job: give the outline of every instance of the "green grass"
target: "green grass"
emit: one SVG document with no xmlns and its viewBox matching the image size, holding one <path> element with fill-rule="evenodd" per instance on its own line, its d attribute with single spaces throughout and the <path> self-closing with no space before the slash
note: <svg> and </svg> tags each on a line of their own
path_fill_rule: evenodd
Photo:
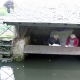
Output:
<svg viewBox="0 0 80 80">
<path fill-rule="evenodd" d="M 2 7 L 0 9 L 0 16 L 6 16 L 8 14 L 6 8 Z"/>
</svg>

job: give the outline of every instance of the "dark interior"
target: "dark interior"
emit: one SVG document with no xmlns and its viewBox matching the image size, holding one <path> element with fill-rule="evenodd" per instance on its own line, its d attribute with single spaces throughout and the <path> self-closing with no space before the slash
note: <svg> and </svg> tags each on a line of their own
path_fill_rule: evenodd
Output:
<svg viewBox="0 0 80 80">
<path fill-rule="evenodd" d="M 59 30 L 68 30 L 66 29 L 75 30 L 73 32 L 77 37 L 80 41 L 80 29 L 80 28 L 63 28 L 59 27 L 55 28 L 51 27 L 43 28 L 34 27 L 31 32 L 30 34 L 31 40 L 30 42 L 32 42 L 29 44 L 34 45 L 48 45 L 47 40 L 48 42 L 48 39 L 50 36 L 51 31 L 57 30 L 61 31 Z M 79 45 L 80 47 L 80 42 L 79 43 L 78 47 Z"/>
</svg>

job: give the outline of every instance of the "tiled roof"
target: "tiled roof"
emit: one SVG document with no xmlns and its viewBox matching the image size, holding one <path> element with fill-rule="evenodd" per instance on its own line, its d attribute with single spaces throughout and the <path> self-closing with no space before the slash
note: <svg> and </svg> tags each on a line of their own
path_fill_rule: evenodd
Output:
<svg viewBox="0 0 80 80">
<path fill-rule="evenodd" d="M 17 6 L 14 10 L 14 11 L 9 14 L 5 19 L 4 22 L 33 22 L 42 23 L 40 22 L 44 23 L 46 22 L 49 23 L 80 23 L 80 7 L 75 5 L 74 6 L 70 6 L 62 4 L 57 6 L 49 6 L 51 7 L 47 6 L 41 6 L 29 4 L 29 3 L 30 2 L 26 3 L 25 4 L 21 6 Z"/>
</svg>

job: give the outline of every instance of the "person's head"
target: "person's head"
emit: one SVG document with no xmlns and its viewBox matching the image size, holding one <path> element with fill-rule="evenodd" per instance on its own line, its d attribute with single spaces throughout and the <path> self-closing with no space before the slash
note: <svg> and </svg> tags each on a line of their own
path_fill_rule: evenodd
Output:
<svg viewBox="0 0 80 80">
<path fill-rule="evenodd" d="M 75 34 L 71 34 L 70 37 L 72 38 L 76 38 L 76 35 Z"/>
<path fill-rule="evenodd" d="M 54 38 L 57 39 L 60 37 L 58 35 L 54 35 Z"/>
</svg>

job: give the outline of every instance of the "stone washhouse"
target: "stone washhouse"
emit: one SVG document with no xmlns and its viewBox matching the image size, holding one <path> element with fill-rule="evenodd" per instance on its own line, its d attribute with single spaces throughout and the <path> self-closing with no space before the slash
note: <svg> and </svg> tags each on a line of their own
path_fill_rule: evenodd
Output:
<svg viewBox="0 0 80 80">
<path fill-rule="evenodd" d="M 62 8 L 63 6 L 59 8 L 43 7 L 37 6 L 39 7 L 35 6 L 32 6 L 28 4 L 29 5 L 24 6 L 24 8 L 20 7 L 15 8 L 14 12 L 10 13 L 4 20 L 3 23 L 9 25 L 14 25 L 15 27 L 15 36 L 13 40 L 13 55 L 17 55 L 30 54 L 50 54 L 67 55 L 80 55 L 80 42 L 78 46 L 79 47 L 65 47 L 65 44 L 67 37 L 73 33 L 77 36 L 80 41 L 80 20 L 79 15 L 80 17 L 79 11 L 75 12 L 77 13 L 75 14 L 74 15 L 76 8 L 75 6 L 74 11 L 69 8 L 65 11 L 65 9 L 64 7 L 63 11 Z M 50 47 L 52 46 L 48 46 L 47 42 L 50 36 L 53 36 L 54 34 L 58 34 L 60 38 L 60 42 L 62 46 L 61 47 L 56 46 Z M 64 15 L 59 11 L 59 9 L 60 11 L 61 9 L 64 14 Z"/>
</svg>

